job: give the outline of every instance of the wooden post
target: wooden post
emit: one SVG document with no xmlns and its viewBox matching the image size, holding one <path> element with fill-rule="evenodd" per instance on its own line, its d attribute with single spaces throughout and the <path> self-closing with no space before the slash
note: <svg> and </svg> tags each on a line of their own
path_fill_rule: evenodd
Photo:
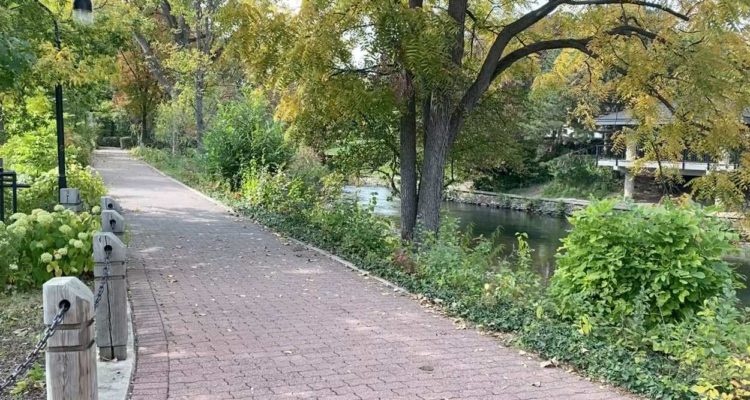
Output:
<svg viewBox="0 0 750 400">
<path fill-rule="evenodd" d="M 66 208 L 76 212 L 80 212 L 83 207 L 82 202 L 80 196 L 80 190 L 73 188 L 64 188 L 60 190 L 60 204 Z"/>
<path fill-rule="evenodd" d="M 100 359 L 109 360 L 116 359 L 125 360 L 127 356 L 127 340 L 128 336 L 127 315 L 126 272 L 125 262 L 126 258 L 126 247 L 112 232 L 99 232 L 94 235 L 93 239 L 95 290 L 96 292 L 107 274 L 108 276 L 99 305 L 96 309 L 96 343 L 99 350 Z"/>
<path fill-rule="evenodd" d="M 101 215 L 101 223 L 103 232 L 111 232 L 115 234 L 118 238 L 122 239 L 125 231 L 125 226 L 124 219 L 121 214 L 116 211 L 112 210 L 102 210 Z"/>
<path fill-rule="evenodd" d="M 112 210 L 117 212 L 121 214 L 123 213 L 123 210 L 119 203 L 109 196 L 102 196 L 101 198 L 101 202 L 100 206 L 102 211 L 107 210 Z"/>
<path fill-rule="evenodd" d="M 93 335 L 94 303 L 92 291 L 76 277 L 58 277 L 47 281 L 43 286 L 44 323 L 50 326 L 58 311 L 61 303 L 68 301 L 69 309 L 54 335 L 49 339 L 46 354 L 46 384 L 48 400 L 98 400 L 96 357 Z"/>
</svg>

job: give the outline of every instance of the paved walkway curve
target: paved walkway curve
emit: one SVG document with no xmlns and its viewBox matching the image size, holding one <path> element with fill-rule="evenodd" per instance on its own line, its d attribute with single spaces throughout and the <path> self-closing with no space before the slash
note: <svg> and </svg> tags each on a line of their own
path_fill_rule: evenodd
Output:
<svg viewBox="0 0 750 400">
<path fill-rule="evenodd" d="M 517 350 L 504 348 L 494 339 L 470 330 L 458 330 L 448 318 L 426 311 L 408 296 L 399 295 L 373 279 L 368 279 L 330 259 L 290 243 L 258 225 L 229 215 L 225 210 L 119 150 L 99 150 L 94 160 L 110 191 L 126 210 L 132 237 L 128 278 L 137 342 L 137 365 L 132 388 L 132 399 L 498 399 L 623 399 L 628 397 L 558 369 L 540 369 L 538 361 L 519 355 Z"/>
</svg>

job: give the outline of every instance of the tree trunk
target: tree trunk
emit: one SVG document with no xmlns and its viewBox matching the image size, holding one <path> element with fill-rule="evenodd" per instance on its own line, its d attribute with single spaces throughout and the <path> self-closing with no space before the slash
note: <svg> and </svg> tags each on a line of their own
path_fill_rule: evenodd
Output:
<svg viewBox="0 0 750 400">
<path fill-rule="evenodd" d="M 418 219 L 428 231 L 437 232 L 440 225 L 440 209 L 442 201 L 444 173 L 447 157 L 452 141 L 458 128 L 451 123 L 451 109 L 449 99 L 437 99 L 433 98 L 430 109 L 429 125 L 425 127 L 424 160 L 421 177 L 419 184 L 418 203 Z"/>
<path fill-rule="evenodd" d="M 404 92 L 406 100 L 406 106 L 400 122 L 400 174 L 401 180 L 400 184 L 401 206 L 401 235 L 403 240 L 409 241 L 413 239 L 417 218 L 417 203 L 418 199 L 417 186 L 417 127 L 416 120 L 417 116 L 416 105 L 417 98 L 413 80 L 415 75 L 409 70 L 404 67 Z M 414 9 L 423 7 L 423 0 L 409 0 L 409 8 Z"/>
<path fill-rule="evenodd" d="M 203 68 L 199 68 L 196 72 L 195 83 L 195 99 L 194 110 L 196 126 L 196 134 L 197 146 L 199 151 L 203 151 L 203 135 L 205 128 L 203 98 L 204 100 L 205 78 L 205 72 Z"/>
<path fill-rule="evenodd" d="M 408 72 L 405 75 L 406 84 L 408 92 L 407 97 L 406 108 L 401 117 L 400 126 L 400 172 L 401 180 L 400 185 L 401 207 L 401 233 L 402 239 L 408 241 L 412 240 L 416 223 L 417 213 L 417 208 L 416 139 L 416 97 L 412 85 L 412 74 Z"/>
<path fill-rule="evenodd" d="M 147 107 L 144 101 L 141 108 L 141 127 L 140 134 L 138 138 L 138 143 L 139 147 L 143 147 L 147 132 L 147 120 L 148 116 Z"/>
</svg>

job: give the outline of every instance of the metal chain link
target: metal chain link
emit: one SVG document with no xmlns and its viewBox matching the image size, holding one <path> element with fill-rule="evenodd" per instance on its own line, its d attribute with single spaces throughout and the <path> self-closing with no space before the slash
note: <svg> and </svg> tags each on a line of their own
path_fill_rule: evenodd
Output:
<svg viewBox="0 0 750 400">
<path fill-rule="evenodd" d="M 70 305 L 66 303 L 57 313 L 51 323 L 46 329 L 33 351 L 28 354 L 23 362 L 16 367 L 13 371 L 0 385 L 0 394 L 2 394 L 5 390 L 16 382 L 19 376 L 23 374 L 34 364 L 41 354 L 41 350 L 45 348 L 50 337 L 52 337 L 58 327 L 63 321 L 65 314 L 69 309 Z"/>
<path fill-rule="evenodd" d="M 104 266 L 104 271 L 103 276 L 98 289 L 97 292 L 94 303 L 94 308 L 97 308 L 104 292 L 104 289 L 107 285 L 110 273 L 111 262 L 110 261 L 111 250 L 105 250 L 106 254 Z"/>
</svg>

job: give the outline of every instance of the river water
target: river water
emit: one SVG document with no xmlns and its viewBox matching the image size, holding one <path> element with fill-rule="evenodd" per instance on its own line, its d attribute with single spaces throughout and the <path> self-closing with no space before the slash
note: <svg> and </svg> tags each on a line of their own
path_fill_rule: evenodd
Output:
<svg viewBox="0 0 750 400">
<path fill-rule="evenodd" d="M 475 234 L 489 236 L 498 231 L 496 238 L 504 245 L 508 254 L 516 247 L 516 232 L 525 232 L 528 236 L 528 243 L 533 251 L 532 255 L 535 267 L 546 282 L 554 271 L 556 252 L 571 226 L 566 219 L 551 216 L 532 214 L 526 212 L 451 202 L 446 202 L 443 206 L 444 215 L 448 215 L 459 219 L 460 227 L 465 228 L 471 225 Z M 361 204 L 367 204 L 374 198 L 376 202 L 374 213 L 398 220 L 400 208 L 398 198 L 391 198 L 391 192 L 387 188 L 375 186 L 346 186 L 343 191 L 349 196 L 356 197 Z M 746 256 L 735 260 L 738 272 L 745 276 L 750 276 L 750 258 Z M 744 305 L 750 306 L 750 288 L 740 289 L 738 295 Z"/>
</svg>

